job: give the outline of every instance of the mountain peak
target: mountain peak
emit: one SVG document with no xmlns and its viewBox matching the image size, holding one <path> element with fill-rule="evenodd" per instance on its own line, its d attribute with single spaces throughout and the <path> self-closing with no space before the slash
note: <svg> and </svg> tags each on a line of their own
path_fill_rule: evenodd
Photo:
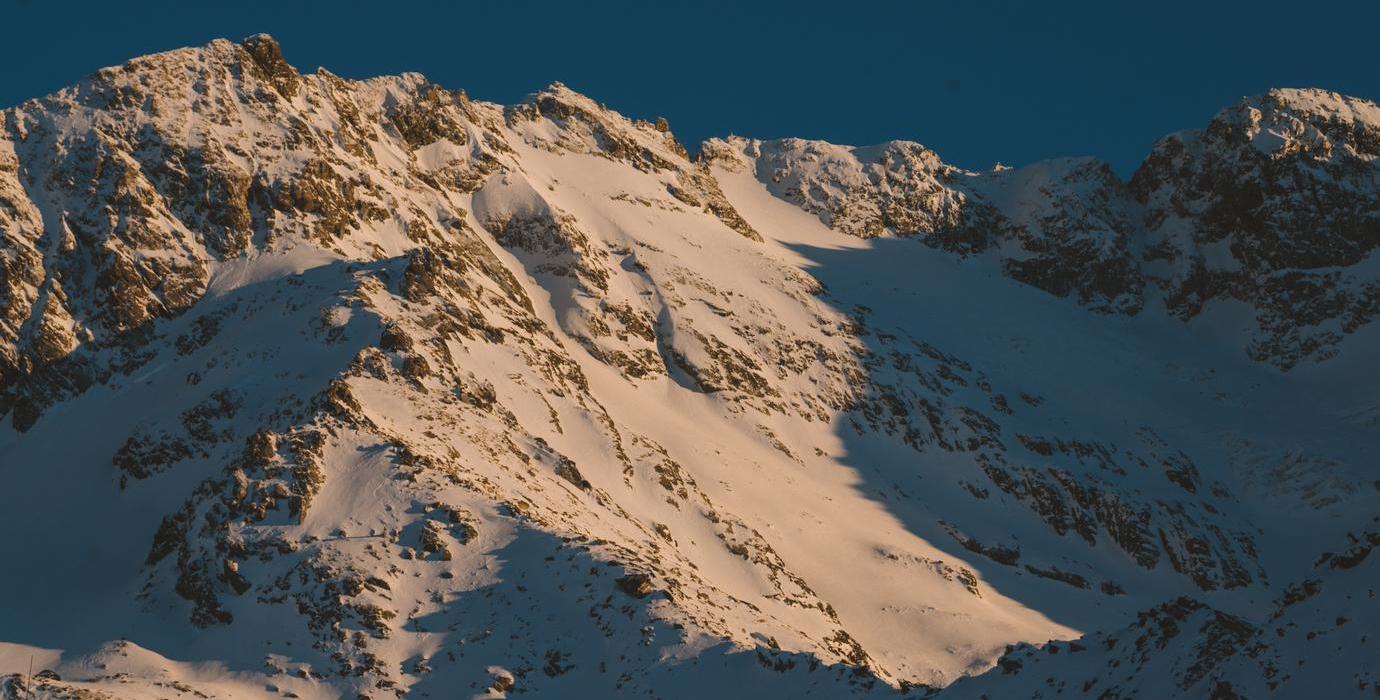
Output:
<svg viewBox="0 0 1380 700">
<path fill-rule="evenodd" d="M 1319 88 L 1272 88 L 1262 95 L 1244 99 L 1246 103 L 1278 109 L 1287 109 L 1305 113 L 1331 116 L 1348 121 L 1363 121 L 1380 126 L 1380 109 L 1373 101 Z"/>
<path fill-rule="evenodd" d="M 238 43 L 247 48 L 254 46 L 264 46 L 271 47 L 271 50 L 281 55 L 281 45 L 273 36 L 267 33 L 261 32 L 247 36 Z"/>
<path fill-rule="evenodd" d="M 252 63 L 261 73 L 262 77 L 271 83 L 284 98 L 292 98 L 298 89 L 299 72 L 284 59 L 279 43 L 268 34 L 260 33 L 244 39 L 239 45 L 248 53 Z"/>
<path fill-rule="evenodd" d="M 1281 155 L 1302 151 L 1322 159 L 1341 157 L 1373 157 L 1380 154 L 1380 107 L 1371 101 L 1317 88 L 1276 88 L 1256 96 L 1243 98 L 1234 105 L 1219 112 L 1207 129 L 1209 138 L 1217 135 L 1239 142 L 1249 142 L 1262 153 Z"/>
</svg>

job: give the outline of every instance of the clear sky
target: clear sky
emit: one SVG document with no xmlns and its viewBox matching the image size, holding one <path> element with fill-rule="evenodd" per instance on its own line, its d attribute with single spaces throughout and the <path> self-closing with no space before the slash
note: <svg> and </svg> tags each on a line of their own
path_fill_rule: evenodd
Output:
<svg viewBox="0 0 1380 700">
<path fill-rule="evenodd" d="M 798 136 L 859 145 L 900 138 L 920 141 L 961 167 L 986 168 L 996 161 L 1017 165 L 1056 156 L 1093 155 L 1110 161 L 1121 174 L 1130 174 L 1158 136 L 1203 125 L 1219 108 L 1273 86 L 1315 86 L 1380 100 L 1380 3 L 1242 1 L 1066 3 L 854 0 L 778 2 L 630 2 L 490 0 L 486 2 L 230 2 L 123 0 L 85 4 L 60 0 L 0 0 L 5 39 L 0 44 L 0 106 L 52 91 L 96 70 L 145 53 L 268 31 L 281 41 L 287 59 L 304 72 L 321 66 L 348 78 L 414 70 L 449 88 L 465 88 L 473 97 L 511 103 L 557 79 L 632 117 L 668 117 L 673 129 L 692 150 L 703 138 L 731 133 L 760 137 Z"/>
</svg>

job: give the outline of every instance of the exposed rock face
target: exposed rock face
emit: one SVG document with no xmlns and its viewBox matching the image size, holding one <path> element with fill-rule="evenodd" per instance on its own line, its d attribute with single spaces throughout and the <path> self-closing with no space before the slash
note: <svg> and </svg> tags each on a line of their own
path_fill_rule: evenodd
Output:
<svg viewBox="0 0 1380 700">
<path fill-rule="evenodd" d="M 1380 143 L 1380 110 L 1373 103 L 1319 90 L 1274 90 L 1258 98 L 1246 99 L 1219 114 L 1205 130 L 1173 135 L 1159 142 L 1131 182 L 1137 199 L 1144 204 L 1147 230 L 1146 270 L 1165 291 L 1169 312 L 1185 318 L 1199 314 L 1211 301 L 1233 299 L 1254 306 L 1261 334 L 1247 348 L 1252 356 L 1288 368 L 1307 358 L 1327 358 L 1341 338 L 1372 320 L 1380 309 L 1380 292 L 1371 258 L 1380 241 L 1380 193 L 1375 186 Z"/>
<path fill-rule="evenodd" d="M 284 98 L 291 99 L 296 95 L 300 76 L 294 68 L 286 62 L 278 44 L 273 38 L 265 34 L 259 34 L 246 39 L 238 44 L 249 56 L 251 60 L 246 66 L 257 73 L 260 78 L 270 84 Z"/>
<path fill-rule="evenodd" d="M 1374 106 L 1320 92 L 1274 92 L 1221 115 L 1206 132 L 1165 140 L 1128 185 L 1094 159 L 1068 159 L 982 174 L 957 169 L 916 143 L 850 148 L 809 141 L 711 140 L 692 161 L 665 121 L 631 120 L 557 83 L 510 107 L 484 103 L 411 74 L 360 81 L 297 72 L 269 36 L 141 58 L 0 114 L 0 411 L 0 493 L 26 494 L 0 513 L 0 558 L 52 575 L 0 577 L 0 600 L 40 600 L 30 610 L 0 609 L 0 640 L 36 645 L 65 626 L 167 652 L 194 634 L 201 663 L 271 648 L 261 667 L 232 668 L 238 678 L 266 674 L 276 690 L 361 696 L 532 691 L 551 695 L 666 695 L 668 690 L 831 697 L 1004 682 L 1023 693 L 1032 656 L 1111 640 L 1097 660 L 1183 679 L 1165 693 L 1188 695 L 1315 655 L 1273 642 L 1275 618 L 1313 626 L 1356 590 L 1373 548 L 1373 488 L 1363 468 L 1380 443 L 1376 405 L 1290 384 L 1245 356 L 1223 365 L 1183 347 L 1194 318 L 1229 300 L 1248 305 L 1263 333 L 1247 339 L 1252 357 L 1284 367 L 1366 345 L 1356 331 L 1374 315 Z M 96 690 L 135 681 L 194 695 L 208 678 L 144 676 L 172 662 L 121 642 Z M 1300 527 L 1347 539 L 1322 557 L 1283 546 Z M 1294 599 L 1337 590 L 1267 619 L 1242 613 L 1258 598 Z M 78 697 L 87 688 L 60 667 L 43 692 Z M 1190 323 L 1169 333 L 1146 317 L 1165 311 Z"/>
</svg>

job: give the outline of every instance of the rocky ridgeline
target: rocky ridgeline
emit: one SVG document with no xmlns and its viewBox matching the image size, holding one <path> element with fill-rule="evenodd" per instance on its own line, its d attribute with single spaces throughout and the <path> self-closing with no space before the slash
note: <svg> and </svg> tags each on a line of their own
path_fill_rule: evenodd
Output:
<svg viewBox="0 0 1380 700">
<path fill-rule="evenodd" d="M 711 140 L 693 161 L 663 121 L 630 120 L 557 83 L 510 107 L 476 101 L 411 74 L 360 81 L 295 70 L 268 36 L 139 58 L 0 116 L 0 410 L 23 440 L 103 389 L 165 387 L 103 454 L 112 498 L 161 503 L 140 572 L 137 601 L 179 623 L 209 629 L 249 628 L 270 610 L 310 641 L 313 664 L 295 675 L 372 698 L 444 682 L 482 693 L 553 689 L 633 693 L 664 688 L 662 647 L 713 640 L 735 673 L 825 694 L 927 690 L 991 665 L 1007 641 L 1044 642 L 1062 631 L 991 582 L 1028 581 L 1060 604 L 1146 608 L 1136 626 L 1137 670 L 1189 662 L 1167 643 L 1176 624 L 1200 629 L 1192 652 L 1252 644 L 1251 659 L 1275 653 L 1261 627 L 1187 598 L 1167 603 L 1146 590 L 1252 596 L 1278 583 L 1249 504 L 1222 467 L 1140 423 L 1100 436 L 1079 425 L 1089 408 L 1032 393 L 998 364 L 959 356 L 924 329 L 893 327 L 835 296 L 809 273 L 769 252 L 768 228 L 727 195 L 722 173 L 751 173 L 769 192 L 850 236 L 907 236 L 958 257 L 991 256 L 1011 278 L 1108 314 L 1143 314 L 1154 300 L 1186 320 L 1225 298 L 1252 304 L 1262 332 L 1250 340 L 1251 356 L 1285 367 L 1327 353 L 1375 314 L 1373 171 L 1375 107 L 1322 92 L 1274 92 L 1221 114 L 1207 131 L 1165 139 L 1128 185 L 1097 160 L 1064 160 L 978 174 L 954 168 L 920 145 L 898 141 L 862 150 L 809 141 Z M 867 609 L 836 582 L 836 562 L 816 562 L 768 507 L 738 500 L 758 476 L 799 492 L 857 440 L 903 453 L 864 477 L 909 480 L 876 496 L 924 515 L 903 524 L 937 543 L 901 546 L 849 522 L 830 525 L 832 538 L 858 547 L 907 589 Z M 891 650 L 876 627 L 916 610 L 943 615 L 927 653 Z M 981 682 L 1013 673 L 1052 647 L 1012 650 Z M 1192 692 L 1228 673 L 1198 663 L 1175 692 Z M 1360 536 L 1329 570 L 1355 568 L 1375 539 Z M 736 430 L 751 438 L 726 451 L 694 444 Z M 685 664 L 723 674 L 708 651 Z M 1125 650 L 1112 640 L 1099 657 L 1114 666 Z M 850 485 L 814 503 L 854 497 Z M 660 421 L 646 410 L 674 400 Z"/>
<path fill-rule="evenodd" d="M 838 231 L 866 238 L 884 235 L 913 237 L 928 245 L 961 256 L 992 255 L 1012 278 L 1108 313 L 1136 313 L 1142 308 L 1144 280 L 1139 272 L 1136 252 L 1138 225 L 1129 189 L 1102 162 L 1086 159 L 1051 161 L 1015 170 L 1001 167 L 980 175 L 942 162 L 937 154 L 916 143 L 898 141 L 861 149 L 798 139 L 765 142 L 736 138 L 706 142 L 702 153 L 707 160 L 736 169 L 751 168 L 773 193 L 804 208 Z"/>
<path fill-rule="evenodd" d="M 914 237 L 928 245 L 963 256 L 989 255 L 1013 278 L 1102 312 L 1134 314 L 1144 310 L 1147 285 L 1159 290 L 1168 313 L 1188 321 L 1213 301 L 1234 300 L 1252 306 L 1259 331 L 1243 342 L 1250 357 L 1288 369 L 1306 359 L 1323 360 L 1335 353 L 1336 343 L 1376 317 L 1380 296 L 1372 255 L 1380 240 L 1376 157 L 1380 155 L 1380 108 L 1369 102 L 1319 90 L 1273 90 L 1224 110 L 1203 130 L 1174 134 L 1160 141 L 1127 184 L 1115 176 L 1105 163 L 1089 159 L 1054 160 L 1014 169 L 999 166 L 984 174 L 956 168 L 919 144 L 902 141 L 859 149 L 800 139 L 765 141 L 733 138 L 705 143 L 703 158 L 735 170 L 750 169 L 775 194 L 804 208 L 838 231 L 861 237 L 892 235 Z"/>
</svg>

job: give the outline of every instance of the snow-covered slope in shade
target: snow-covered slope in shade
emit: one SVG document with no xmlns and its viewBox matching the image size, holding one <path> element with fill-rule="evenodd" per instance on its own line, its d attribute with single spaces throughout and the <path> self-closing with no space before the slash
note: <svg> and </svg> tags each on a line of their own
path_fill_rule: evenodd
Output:
<svg viewBox="0 0 1380 700">
<path fill-rule="evenodd" d="M 1364 307 L 1346 307 L 1353 324 L 1299 366 L 1253 350 L 1263 301 L 1243 291 L 1183 313 L 1172 275 L 1147 263 L 1166 239 L 1203 251 L 1210 244 L 1150 217 L 1171 177 L 1122 183 L 1095 160 L 1065 160 L 981 175 L 957 170 L 914 143 L 857 149 L 813 142 L 712 141 L 694 161 L 662 122 L 631 121 L 557 83 L 512 107 L 476 102 L 411 74 L 359 82 L 295 71 L 269 37 L 141 58 L 0 114 L 0 492 L 11 495 L 0 515 L 0 672 L 51 669 L 35 682 L 46 697 L 463 696 L 836 697 L 982 693 L 1001 698 L 1084 681 L 1124 655 L 1105 641 L 1150 618 L 1227 620 L 1177 644 L 1155 644 L 1116 692 L 1154 687 L 1212 645 L 1214 663 L 1162 692 L 1195 696 L 1217 687 L 1257 690 L 1260 668 L 1310 664 L 1271 676 L 1277 690 L 1330 665 L 1362 692 L 1375 683 L 1363 651 L 1337 655 L 1308 632 L 1326 621 L 1362 647 L 1378 618 L 1361 582 L 1376 528 L 1377 375 L 1364 368 L 1377 343 Z M 1361 281 L 1377 278 L 1356 255 L 1336 262 Z M 1084 657 L 1026 650 L 1094 646 Z M 1312 263 L 1283 257 L 1262 276 Z M 22 677 L 5 677 L 0 693 L 21 694 Z"/>
</svg>

